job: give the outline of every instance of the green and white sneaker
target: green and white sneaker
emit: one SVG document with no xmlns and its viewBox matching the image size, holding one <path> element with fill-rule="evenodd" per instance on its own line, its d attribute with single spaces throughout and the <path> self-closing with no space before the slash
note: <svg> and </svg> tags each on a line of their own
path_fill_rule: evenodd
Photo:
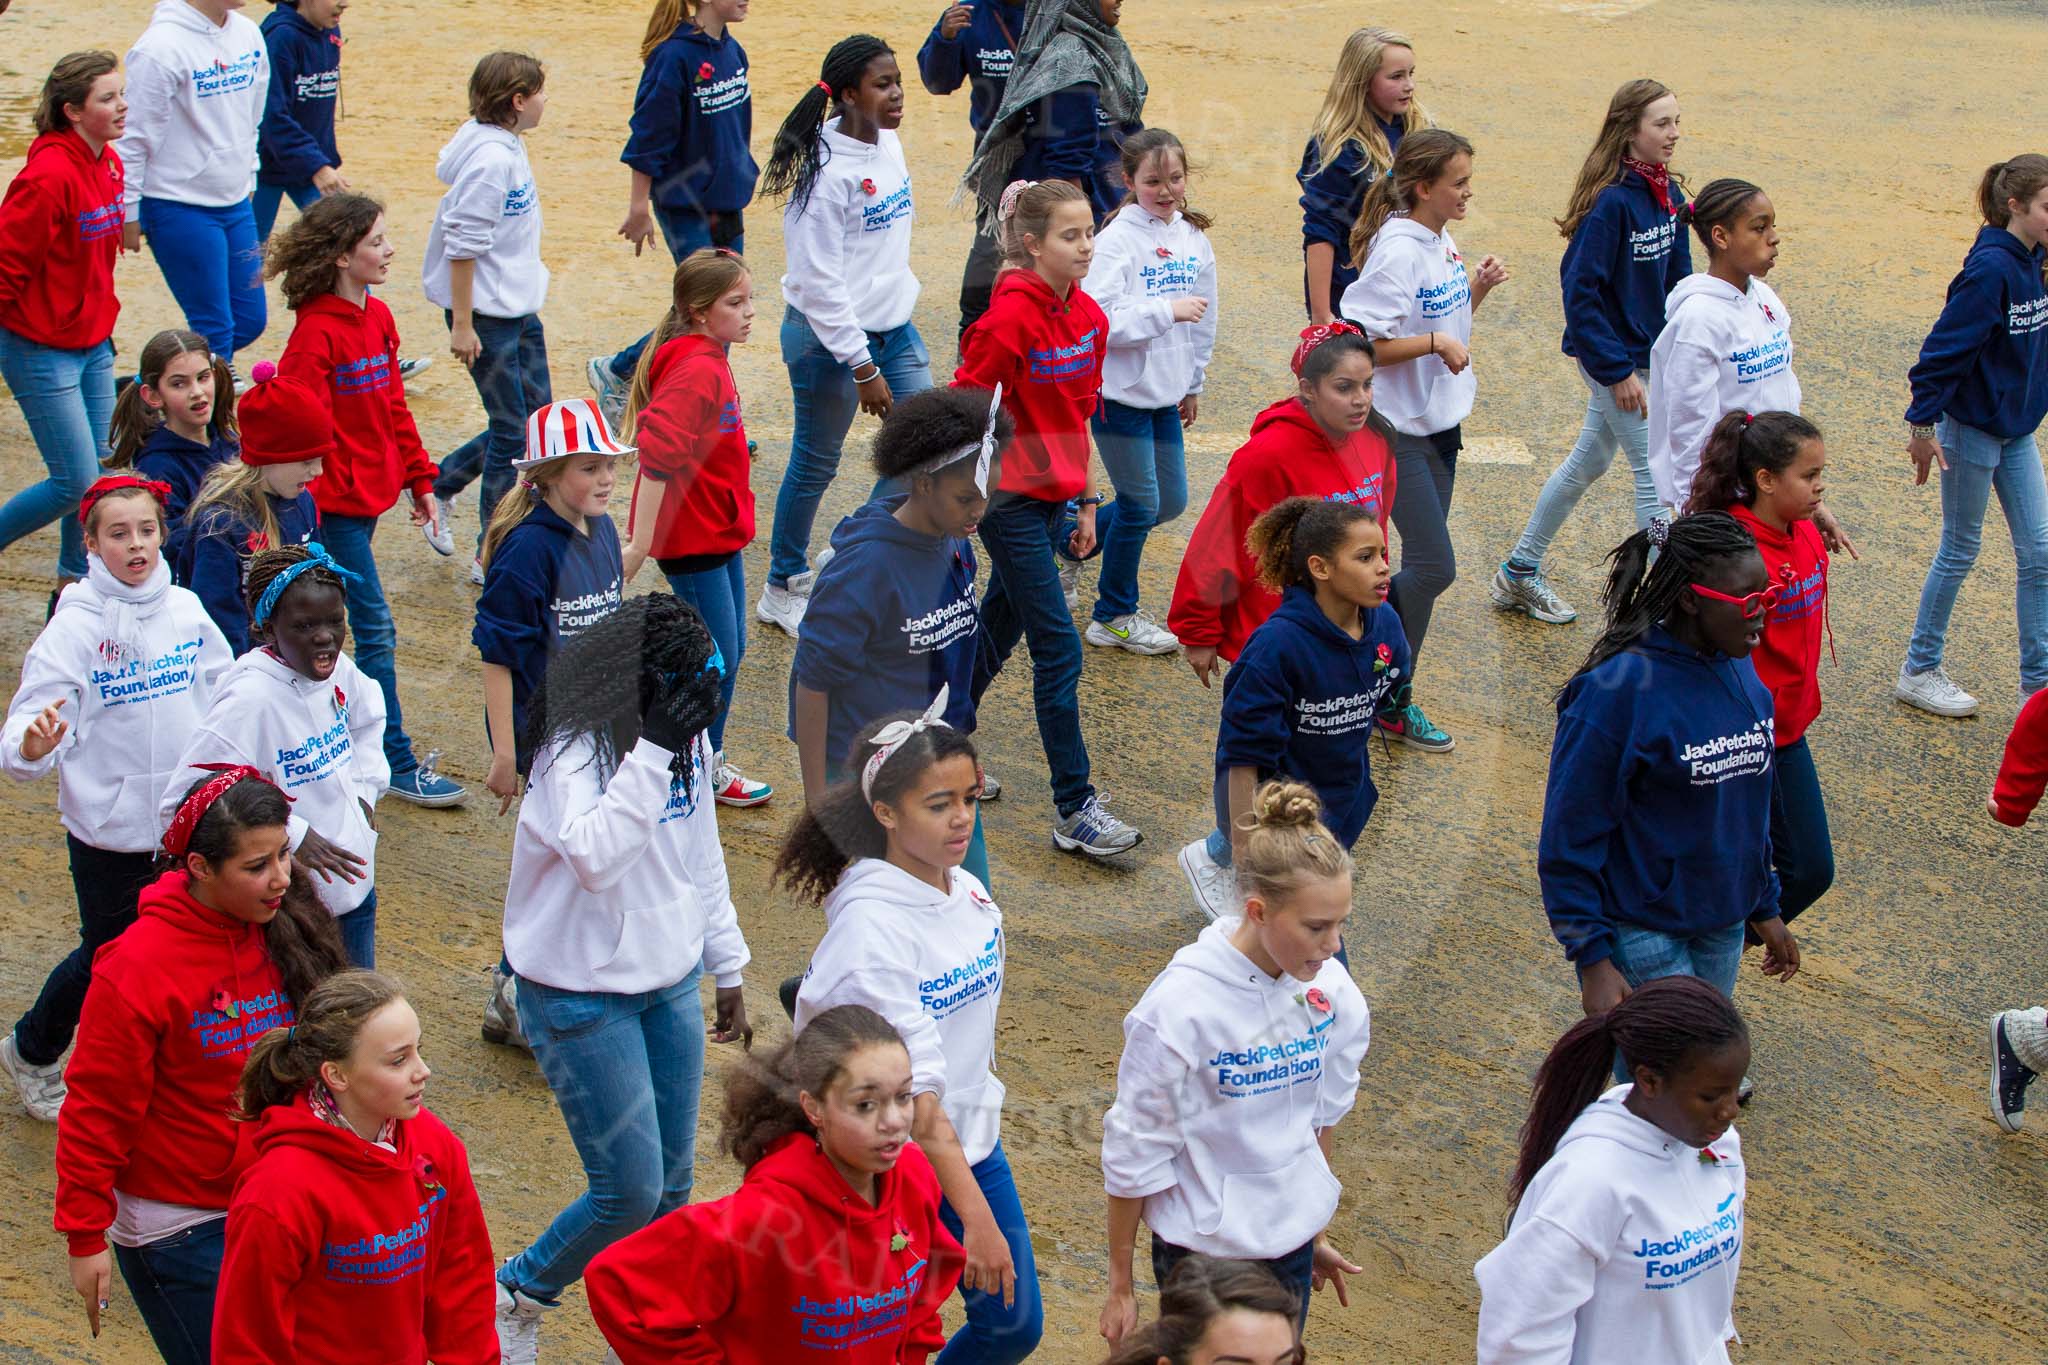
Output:
<svg viewBox="0 0 2048 1365">
<path fill-rule="evenodd" d="M 1377 719 L 1381 732 L 1390 739 L 1433 753 L 1447 753 L 1455 747 L 1455 740 L 1430 721 L 1419 705 L 1411 704 L 1381 712 Z"/>
<path fill-rule="evenodd" d="M 1083 637 L 1088 644 L 1100 647 L 1119 648 L 1141 655 L 1153 656 L 1171 653 L 1179 648 L 1178 638 L 1151 619 L 1142 610 L 1108 621 L 1090 620 Z"/>
</svg>

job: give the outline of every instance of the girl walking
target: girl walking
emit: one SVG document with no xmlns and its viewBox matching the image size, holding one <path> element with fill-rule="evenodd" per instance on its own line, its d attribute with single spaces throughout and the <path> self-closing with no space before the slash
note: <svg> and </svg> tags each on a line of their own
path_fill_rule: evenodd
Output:
<svg viewBox="0 0 2048 1365">
<path fill-rule="evenodd" d="M 587 1280 L 592 1316 L 623 1365 L 660 1365 L 684 1359 L 714 1358 L 738 1365 L 769 1365 L 824 1356 L 858 1365 L 922 1364 L 946 1341 L 939 1311 L 960 1274 L 960 1249 L 940 1219 L 939 1183 L 912 1135 L 912 1060 L 888 1020 L 864 1006 L 846 1005 L 823 1011 L 777 1053 L 729 1072 L 720 1143 L 745 1170 L 741 1188 L 725 1199 L 681 1207 L 610 1248 L 591 1263 Z"/>
<path fill-rule="evenodd" d="M 742 552 L 756 537 L 755 507 L 751 479 L 751 450 L 727 350 L 749 338 L 754 314 L 752 278 L 742 257 L 721 247 L 692 252 L 676 267 L 671 304 L 634 379 L 627 410 L 642 454 L 631 504 L 624 576 L 632 579 L 650 556 L 655 559 L 675 596 L 697 609 L 724 660 L 720 707 L 708 730 L 715 758 L 712 785 L 718 803 L 747 808 L 765 803 L 774 795 L 771 784 L 750 779 L 725 757 L 725 731 L 747 642 L 747 593 Z"/>
<path fill-rule="evenodd" d="M 1179 642 L 1141 610 L 1137 571 L 1150 531 L 1178 517 L 1188 502 L 1183 430 L 1193 425 L 1218 326 L 1216 261 L 1206 234 L 1212 220 L 1186 206 L 1187 157 L 1173 133 L 1155 127 L 1126 138 L 1120 153 L 1128 190 L 1121 207 L 1100 230 L 1089 278 L 1110 325 L 1099 408 L 1090 423 L 1116 496 L 1097 517 L 1102 561 L 1096 602 L 1084 638 L 1090 644 L 1148 655 L 1172 652 Z"/>
<path fill-rule="evenodd" d="M 995 1031 L 1007 958 L 1000 911 L 980 881 L 962 868 L 977 819 L 981 777 L 973 742 L 943 721 L 948 696 L 944 687 L 928 709 L 868 726 L 847 757 L 856 779 L 835 786 L 800 816 L 777 859 L 776 874 L 808 901 L 822 901 L 827 927 L 800 987 L 794 1017 L 798 1034 L 835 1006 L 866 1006 L 886 1018 L 911 1051 L 912 1136 L 930 1160 L 945 1196 L 939 1216 L 967 1251 L 962 1287 L 968 1318 L 937 1359 L 945 1365 L 1013 1365 L 1030 1357 L 1042 1338 L 1043 1311 L 1027 1221 L 999 1132 L 1005 1088 L 994 1072 Z"/>
<path fill-rule="evenodd" d="M 536 748 L 531 786 L 519 811 L 504 932 L 507 958 L 517 978 L 520 1024 L 562 1111 L 589 1185 L 532 1244 L 504 1263 L 497 1275 L 496 1326 L 506 1362 L 536 1361 L 541 1319 L 598 1252 L 689 1200 L 706 1034 L 699 991 L 703 975 L 717 983 L 714 1041 L 752 1043 L 740 981 L 749 953 L 732 903 L 708 785 L 714 759 L 704 732 L 718 707 L 720 661 L 714 643 L 694 611 L 667 594 L 637 596 L 566 644 L 533 701 Z"/>
<path fill-rule="evenodd" d="M 2018 566 L 2019 691 L 2023 698 L 2048 684 L 2048 485 L 2044 485 L 2035 433 L 2048 411 L 2048 295 L 2043 279 L 2048 260 L 2048 156 L 2028 153 L 1988 167 L 1979 184 L 1978 204 L 1984 220 L 1962 270 L 1951 283 L 1944 307 L 1909 376 L 1913 396 L 1906 417 L 1918 486 L 1938 463 L 1943 522 L 1939 547 L 1929 571 L 1894 695 L 1908 704 L 1943 717 L 1973 714 L 1977 700 L 1949 678 L 1942 666 L 1947 628 L 1957 594 L 1977 557 L 1989 495 L 1995 490 L 2008 523 Z"/>
<path fill-rule="evenodd" d="M 0 550 L 53 522 L 59 522 L 57 588 L 86 577 L 86 552 L 75 509 L 99 474 L 114 406 L 112 330 L 120 308 L 113 282 L 114 262 L 122 247 L 124 163 L 114 145 L 126 125 L 125 83 L 112 52 L 88 51 L 62 57 L 42 84 L 33 121 L 36 134 L 24 165 L 0 199 L 0 376 L 18 403 L 49 477 L 14 494 L 0 508 Z"/>
<path fill-rule="evenodd" d="M 1026 5 L 1015 0 L 983 0 L 979 3 L 953 3 L 946 5 L 916 57 L 923 88 L 936 97 L 950 95 L 964 83 L 970 86 L 968 120 L 977 146 L 1001 103 L 1026 23 Z M 986 310 L 991 289 L 1001 265 L 1001 253 L 991 229 L 993 216 L 979 215 L 960 289 L 961 332 Z"/>
<path fill-rule="evenodd" d="M 195 596 L 174 585 L 161 551 L 161 486 L 124 475 L 100 479 L 87 493 L 82 518 L 89 552 L 87 579 L 67 589 L 51 619 L 28 649 L 0 738 L 0 767 L 19 782 L 58 772 L 58 804 L 78 907 L 81 942 L 50 973 L 34 1003 L 0 1043 L 0 1059 L 32 1117 L 54 1123 L 66 1092 L 62 1059 L 77 1026 L 97 952 L 135 921 L 137 895 L 154 879 L 154 854 L 158 844 L 155 796 L 172 777 L 186 736 L 202 717 L 232 656 Z"/>
<path fill-rule="evenodd" d="M 238 457 L 234 378 L 198 334 L 174 328 L 157 334 L 141 350 L 136 378 L 117 399 L 109 435 L 111 450 L 105 467 L 116 470 L 134 469 L 139 476 L 165 485 L 163 554 L 180 586 L 190 587 L 189 581 L 177 576 L 188 558 L 185 546 L 192 532 L 187 510 L 211 470 Z"/>
<path fill-rule="evenodd" d="M 70 1276 L 95 1333 L 110 1295 L 115 1262 L 166 1365 L 207 1365 L 230 1195 L 253 1154 L 230 1117 L 244 1065 L 257 1040 L 273 1028 L 290 1026 L 315 985 L 346 965 L 332 920 L 290 853 L 290 804 L 283 793 L 251 768 L 211 770 L 174 795 L 163 843 L 165 871 L 141 893 L 137 922 L 94 960 L 56 1137 L 56 1230 L 69 1240 Z"/>
<path fill-rule="evenodd" d="M 1661 507 L 1648 459 L 1647 385 L 1650 350 L 1663 326 L 1665 299 L 1693 269 L 1680 215 L 1685 203 L 1683 178 L 1669 168 L 1680 136 L 1678 98 L 1658 81 L 1638 78 L 1617 89 L 1558 226 L 1568 243 L 1560 268 L 1566 320 L 1562 350 L 1574 359 L 1590 395 L 1577 444 L 1545 481 L 1526 528 L 1491 582 L 1490 597 L 1496 608 L 1521 611 L 1537 621 L 1560 624 L 1576 619 L 1577 611 L 1550 587 L 1542 572 L 1543 557 L 1563 522 L 1592 483 L 1605 474 L 1619 445 L 1634 477 L 1636 526 L 1644 528 Z"/>
<path fill-rule="evenodd" d="M 499 1358 L 492 1318 L 492 1249 L 463 1143 L 422 1103 L 430 1070 L 421 1053 L 421 1022 L 394 982 L 373 972 L 349 971 L 329 977 L 309 993 L 294 1024 L 262 1034 L 248 1056 L 239 1088 L 237 1117 L 253 1125 L 255 1158 L 237 1185 L 229 1209 L 213 1338 L 215 1365 L 265 1365 L 282 1360 L 337 1365 L 364 1357 L 487 1365 Z"/>
<path fill-rule="evenodd" d="M 1311 327 L 1335 322 L 1339 303 L 1358 274 L 1351 245 L 1351 230 L 1360 217 L 1365 193 L 1373 181 L 1387 173 L 1406 133 L 1429 126 L 1430 119 L 1415 98 L 1416 60 L 1413 44 L 1405 35 L 1384 27 L 1355 29 L 1347 38 L 1315 121 L 1296 177 L 1301 189 L 1305 300 Z"/>
<path fill-rule="evenodd" d="M 284 197 L 302 211 L 325 193 L 347 191 L 350 185 L 342 173 L 335 126 L 341 99 L 340 68 L 344 41 L 339 22 L 350 0 L 277 0 L 259 28 L 270 60 L 270 79 L 259 132 L 257 174 L 252 206 L 258 241 L 268 243 Z"/>
<path fill-rule="evenodd" d="M 1391 595 L 1418 663 L 1435 601 L 1456 578 L 1455 560 L 1447 525 L 1462 439 L 1461 423 L 1472 409 L 1476 388 L 1469 352 L 1472 314 L 1492 289 L 1510 278 L 1505 264 L 1490 254 L 1469 275 L 1448 226 L 1465 218 L 1472 192 L 1473 145 L 1455 133 L 1431 127 L 1405 137 L 1389 172 L 1370 187 L 1350 241 L 1363 273 L 1344 293 L 1340 310 L 1376 341 L 1376 407 L 1395 429 L 1394 448 L 1401 492 L 1391 510 L 1404 552 Z M 1449 752 L 1456 743 L 1412 700 L 1379 722 L 1390 737 L 1430 752 Z"/>
<path fill-rule="evenodd" d="M 1341 1190 L 1327 1162 L 1333 1130 L 1353 1106 L 1369 1033 L 1366 1000 L 1336 959 L 1351 906 L 1352 858 L 1322 824 L 1314 792 L 1300 783 L 1272 782 L 1256 794 L 1238 865 L 1244 912 L 1205 927 L 1197 941 L 1179 950 L 1126 1018 L 1115 1102 L 1105 1118 L 1102 1161 L 1109 1206 L 1109 1289 L 1099 1328 L 1114 1350 L 1137 1324 L 1131 1253 L 1141 1217 L 1151 1229 L 1154 1282 L 1166 1285 L 1175 1265 L 1192 1253 L 1263 1262 L 1296 1297 L 1304 1324 L 1310 1291 L 1329 1281 L 1348 1307 L 1343 1275 L 1363 1273 L 1326 1236 Z"/>
<path fill-rule="evenodd" d="M 837 471 L 843 442 L 857 410 L 885 418 L 895 398 L 931 387 L 929 354 L 910 316 L 921 288 L 908 262 L 914 213 L 910 175 L 896 130 L 904 117 L 904 87 L 895 55 L 881 39 L 860 33 L 842 40 L 826 53 L 818 81 L 796 104 L 778 132 L 764 181 L 767 193 L 785 198 L 784 222 L 789 268 L 781 283 L 786 310 L 780 340 L 793 391 L 795 430 L 773 517 L 770 569 L 755 615 L 795 638 L 814 577 L 807 550 L 819 503 Z"/>
<path fill-rule="evenodd" d="M 1553 1046 L 1538 1073 L 1510 1192 L 1513 1213 L 1506 1238 L 1473 1268 L 1481 1291 L 1477 1360 L 1485 1365 L 1543 1357 L 1602 1365 L 1642 1360 L 1724 1361 L 1735 1332 L 1732 1310 L 1745 1233 L 1746 1167 L 1734 1120 L 1751 1049 L 1746 1024 L 1726 996 L 1699 981 L 1679 976 L 1654 980 L 1607 1010 L 1579 1021 Z M 1627 1081 L 1612 1085 L 1617 1053 Z"/>
<path fill-rule="evenodd" d="M 378 682 L 389 717 L 383 740 L 393 794 L 416 805 L 445 806 L 461 802 L 467 790 L 436 772 L 439 749 L 418 758 L 403 723 L 396 673 L 396 631 L 377 569 L 372 543 L 378 520 L 404 492 L 410 493 L 412 524 L 423 527 L 441 520 L 432 487 L 436 471 L 426 454 L 405 399 L 398 363 L 399 339 L 389 308 L 369 291 L 387 281 L 394 250 L 385 234 L 384 208 L 368 196 L 345 193 L 325 197 L 278 237 L 270 252 L 268 273 L 282 277 L 284 297 L 298 317 L 279 366 L 280 373 L 304 383 L 330 407 L 338 450 L 310 489 L 322 515 L 322 534 L 337 562 L 354 576 L 347 606 L 363 672 Z"/>
</svg>

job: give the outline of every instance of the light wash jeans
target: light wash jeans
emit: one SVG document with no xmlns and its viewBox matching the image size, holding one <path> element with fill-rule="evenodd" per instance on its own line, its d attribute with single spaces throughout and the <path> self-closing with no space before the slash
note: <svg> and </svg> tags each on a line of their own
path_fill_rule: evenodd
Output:
<svg viewBox="0 0 2048 1365">
<path fill-rule="evenodd" d="M 1101 567 L 1092 620 L 1107 623 L 1137 611 L 1140 604 L 1138 571 L 1149 534 L 1156 527 L 1173 521 L 1186 509 L 1188 494 L 1183 430 L 1178 408 L 1141 409 L 1104 399 L 1090 422 L 1098 449 L 1117 496 L 1099 511 L 1098 521 Z"/>
<path fill-rule="evenodd" d="M 57 572 L 60 577 L 79 579 L 86 577 L 86 551 L 76 512 L 81 497 L 100 474 L 114 405 L 112 340 L 75 351 L 44 346 L 0 326 L 0 374 L 19 405 L 50 477 L 16 492 L 0 509 L 0 550 L 58 520 L 60 536 Z"/>
<path fill-rule="evenodd" d="M 1674 935 L 1640 925 L 1616 923 L 1612 961 L 1632 991 L 1651 979 L 1679 975 L 1690 976 L 1710 984 L 1732 1000 L 1745 943 L 1745 922 L 1692 935 Z M 1618 1049 L 1613 1074 L 1618 1082 L 1632 1079 Z"/>
<path fill-rule="evenodd" d="M 1961 585 L 1977 559 L 1990 493 L 1996 492 L 2010 532 L 2017 563 L 2017 614 L 2021 689 L 2037 689 L 2048 684 L 2048 490 L 2034 433 L 2006 441 L 1946 417 L 1939 426 L 1939 441 L 1950 468 L 1940 473 L 1942 527 L 1939 546 L 1925 581 L 1906 660 L 1906 671 L 1919 674 L 1941 665 L 1949 619 Z"/>
<path fill-rule="evenodd" d="M 1633 476 L 1635 516 L 1638 529 L 1646 528 L 1661 506 L 1649 465 L 1647 416 L 1622 411 L 1617 407 L 1610 387 L 1593 380 L 1581 366 L 1578 373 L 1590 390 L 1583 425 L 1575 446 L 1545 481 L 1524 531 L 1507 560 L 1510 569 L 1536 571 L 1562 524 L 1586 492 L 1610 467 L 1617 445 L 1626 456 Z M 1647 392 L 1650 377 L 1645 370 L 1637 374 Z"/>
<path fill-rule="evenodd" d="M 630 995 L 562 990 L 520 977 L 517 998 L 520 1023 L 558 1103 L 585 1170 L 588 1189 L 557 1216 L 531 1247 L 508 1260 L 498 1273 L 499 1282 L 531 1299 L 553 1304 L 599 1252 L 690 1200 L 694 1175 L 694 1153 L 706 1038 L 698 968 L 671 987 Z"/>
</svg>

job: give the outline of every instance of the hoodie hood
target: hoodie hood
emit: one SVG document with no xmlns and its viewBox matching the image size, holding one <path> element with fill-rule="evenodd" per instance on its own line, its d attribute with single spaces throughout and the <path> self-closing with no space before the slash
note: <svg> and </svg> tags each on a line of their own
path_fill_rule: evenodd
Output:
<svg viewBox="0 0 2048 1365">
<path fill-rule="evenodd" d="M 465 169 L 472 165 L 480 153 L 494 150 L 500 154 L 516 155 L 521 145 L 518 135 L 502 126 L 484 123 L 471 119 L 460 126 L 441 150 L 436 164 L 436 176 L 445 185 L 454 185 Z"/>
<path fill-rule="evenodd" d="M 848 906 L 861 902 L 876 902 L 890 912 L 932 914 L 946 911 L 965 888 L 959 869 L 952 870 L 953 891 L 945 893 L 884 859 L 863 857 L 848 867 L 822 905 L 828 929 Z"/>
<path fill-rule="evenodd" d="M 42 168 L 36 165 L 39 158 L 50 157 L 61 158 L 63 165 L 59 173 L 68 176 L 75 176 L 107 166 L 110 149 L 115 145 L 109 142 L 96 157 L 87 142 L 74 129 L 66 128 L 61 130 L 38 134 L 30 144 L 24 163 L 24 174 L 32 167 L 39 171 L 54 168 L 47 162 Z M 119 188 L 119 176 L 115 175 L 115 190 Z"/>
<path fill-rule="evenodd" d="M 307 20 L 297 9 L 296 0 L 273 0 L 273 11 L 263 19 L 260 26 L 266 37 L 281 29 L 289 30 L 298 36 L 324 42 L 337 30 L 323 29 Z"/>
<path fill-rule="evenodd" d="M 234 21 L 240 14 L 231 10 L 226 21 L 218 26 L 185 0 L 160 0 L 152 13 L 151 25 L 163 24 L 192 33 L 218 38 L 224 35 L 235 26 Z"/>
<path fill-rule="evenodd" d="M 1667 320 L 1675 320 L 1682 308 L 1696 300 L 1709 300 L 1732 309 L 1746 297 L 1745 292 L 1737 289 L 1731 284 L 1705 271 L 1690 274 L 1669 292 L 1666 303 Z"/>
<path fill-rule="evenodd" d="M 1444 231 L 1430 229 L 1403 214 L 1389 217 L 1380 228 L 1368 250 L 1383 244 L 1391 246 L 1397 243 L 1412 243 L 1415 247 L 1426 249 L 1440 244 L 1448 234 Z"/>
<path fill-rule="evenodd" d="M 842 1223 L 850 1235 L 901 1216 L 895 1206 L 901 1199 L 903 1180 L 896 1168 L 876 1176 L 876 1203 L 872 1206 L 854 1192 L 811 1134 L 791 1134 L 779 1140 L 744 1178 L 782 1188 L 818 1213 Z"/>
<path fill-rule="evenodd" d="M 830 541 L 836 553 L 844 553 L 856 547 L 889 546 L 936 557 L 944 553 L 952 542 L 944 538 L 931 536 L 904 525 L 895 515 L 907 500 L 907 495 L 900 494 L 875 499 L 862 505 L 842 520 L 831 533 Z"/>
<path fill-rule="evenodd" d="M 1335 449 L 1327 433 L 1309 412 L 1304 403 L 1298 397 L 1288 397 L 1272 404 L 1256 415 L 1250 429 L 1250 436 L 1254 441 L 1262 437 L 1283 439 L 1291 445 L 1307 443 L 1329 450 Z"/>
<path fill-rule="evenodd" d="M 1301 585 L 1291 585 L 1283 592 L 1281 604 L 1275 611 L 1275 616 L 1283 618 L 1322 641 L 1342 649 L 1371 650 L 1373 645 L 1372 631 L 1368 629 L 1356 640 L 1325 613 L 1310 589 Z M 1362 616 L 1370 617 L 1368 613 L 1361 611 Z"/>
<path fill-rule="evenodd" d="M 1661 1161 L 1695 1160 L 1698 1150 L 1631 1111 L 1624 1102 L 1634 1087 L 1625 1083 L 1613 1087 L 1580 1113 L 1557 1145 L 1559 1154 L 1572 1144 L 1584 1142 L 1604 1142 L 1617 1145 L 1634 1154 Z"/>
<path fill-rule="evenodd" d="M 1072 286 L 1067 298 L 1062 299 L 1036 271 L 1028 268 L 1006 268 L 999 273 L 991 293 L 991 306 L 997 301 L 1014 297 L 1019 301 L 1049 317 L 1062 317 L 1070 311 L 1074 303 L 1073 295 L 1082 288 L 1079 284 Z"/>
<path fill-rule="evenodd" d="M 422 1183 L 421 1198 L 425 1197 L 426 1173 L 415 1170 L 415 1154 L 410 1121 L 402 1120 L 393 1125 L 392 1151 L 363 1139 L 352 1130 L 336 1127 L 317 1116 L 303 1094 L 289 1104 L 267 1108 L 256 1122 L 254 1144 L 259 1156 L 289 1148 L 309 1152 L 342 1168 L 351 1179 L 399 1180 L 410 1179 Z"/>
</svg>

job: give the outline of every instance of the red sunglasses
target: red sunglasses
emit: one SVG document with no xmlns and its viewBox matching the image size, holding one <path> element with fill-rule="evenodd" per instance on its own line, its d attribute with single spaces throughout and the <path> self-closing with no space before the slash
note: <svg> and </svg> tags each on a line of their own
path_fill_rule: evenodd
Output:
<svg viewBox="0 0 2048 1365">
<path fill-rule="evenodd" d="M 1790 590 L 1793 573 L 1791 565 L 1782 565 L 1777 576 L 1779 581 L 1771 584 L 1761 591 L 1740 597 L 1725 594 L 1696 583 L 1689 585 L 1693 592 L 1709 599 L 1738 605 L 1745 616 L 1760 611 L 1767 612 Z"/>
</svg>

